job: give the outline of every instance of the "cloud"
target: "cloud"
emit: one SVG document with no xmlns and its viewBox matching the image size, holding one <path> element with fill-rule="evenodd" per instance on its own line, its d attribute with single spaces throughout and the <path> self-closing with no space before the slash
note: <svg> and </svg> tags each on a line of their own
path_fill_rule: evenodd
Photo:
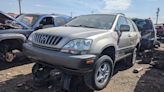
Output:
<svg viewBox="0 0 164 92">
<path fill-rule="evenodd" d="M 47 8 L 48 6 L 40 4 L 36 4 L 33 6 L 43 8 Z"/>
<path fill-rule="evenodd" d="M 102 11 L 103 12 L 109 12 L 117 10 L 124 10 L 128 9 L 131 4 L 132 0 L 103 0 L 105 3 L 105 5 Z"/>
</svg>

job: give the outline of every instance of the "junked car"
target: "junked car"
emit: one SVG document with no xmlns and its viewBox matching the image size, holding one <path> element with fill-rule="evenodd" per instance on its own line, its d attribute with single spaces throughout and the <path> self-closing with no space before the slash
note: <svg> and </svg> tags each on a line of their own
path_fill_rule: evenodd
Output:
<svg viewBox="0 0 164 92">
<path fill-rule="evenodd" d="M 141 38 L 140 47 L 138 50 L 141 52 L 144 52 L 145 50 L 149 50 L 153 49 L 158 42 L 157 41 L 157 32 L 154 26 L 152 21 L 150 20 L 152 19 L 142 19 L 134 18 L 132 19 L 137 26 L 141 34 Z"/>
<path fill-rule="evenodd" d="M 54 27 L 63 25 L 70 21 L 72 18 L 69 16 L 58 14 L 22 14 L 18 16 L 17 17 L 16 19 L 21 22 L 25 24 L 29 27 L 36 30 L 39 29 L 51 27 Z"/>
<path fill-rule="evenodd" d="M 47 82 L 50 78 L 50 72 L 54 69 L 58 69 L 62 72 L 63 76 L 61 76 L 61 80 L 64 89 L 70 92 L 80 92 L 80 86 L 78 82 L 81 80 L 84 81 L 83 85 L 83 92 L 89 92 L 86 90 L 101 90 L 105 88 L 110 80 L 113 74 L 114 68 L 116 62 L 122 59 L 126 60 L 127 65 L 131 66 L 135 63 L 136 57 L 136 51 L 140 42 L 140 34 L 136 26 L 132 20 L 126 17 L 122 14 L 93 14 L 89 15 L 84 15 L 76 17 L 65 25 L 60 27 L 43 29 L 32 33 L 29 37 L 27 42 L 23 44 L 24 48 L 24 53 L 30 58 L 36 60 L 36 64 L 33 66 L 32 70 L 34 82 L 39 84 Z M 80 77 L 80 79 L 76 79 Z"/>
<path fill-rule="evenodd" d="M 60 26 L 64 24 L 61 23 L 67 23 L 70 18 L 70 17 L 63 15 L 50 15 L 53 17 L 50 17 L 47 15 L 41 17 L 43 18 L 37 17 L 40 18 L 40 22 L 37 22 L 35 23 L 34 18 L 29 16 L 28 16 L 27 20 L 23 15 L 20 16 L 16 19 L 2 12 L 0 12 L 0 60 L 3 61 L 8 62 L 12 62 L 16 56 L 14 52 L 12 51 L 16 49 L 17 50 L 22 51 L 22 45 L 23 43 L 29 35 L 33 32 L 38 29 L 50 27 L 53 27 L 50 25 L 49 24 L 49 20 L 47 19 L 52 19 L 54 24 L 53 26 Z M 32 20 L 30 21 L 34 21 L 34 22 L 29 22 L 34 24 L 32 25 L 37 25 L 34 27 L 35 26 L 30 26 L 30 24 L 24 22 L 24 20 L 28 21 L 28 18 Z M 64 20 L 68 20 L 66 21 L 57 21 L 57 19 Z M 47 27 L 44 27 L 45 26 Z"/>
<path fill-rule="evenodd" d="M 156 25 L 157 35 L 158 38 L 159 36 L 159 39 L 163 39 L 161 38 L 164 37 L 164 24 L 159 24 L 161 25 Z"/>
</svg>

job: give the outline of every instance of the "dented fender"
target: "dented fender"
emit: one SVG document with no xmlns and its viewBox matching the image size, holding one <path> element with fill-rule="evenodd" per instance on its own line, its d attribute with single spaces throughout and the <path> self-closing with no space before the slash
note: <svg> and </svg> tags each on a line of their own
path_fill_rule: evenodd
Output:
<svg viewBox="0 0 164 92">
<path fill-rule="evenodd" d="M 26 37 L 22 34 L 16 33 L 6 33 L 8 34 L 4 33 L 6 34 L 0 34 L 0 41 L 6 40 L 17 39 L 22 40 L 24 43 L 26 41 Z"/>
</svg>

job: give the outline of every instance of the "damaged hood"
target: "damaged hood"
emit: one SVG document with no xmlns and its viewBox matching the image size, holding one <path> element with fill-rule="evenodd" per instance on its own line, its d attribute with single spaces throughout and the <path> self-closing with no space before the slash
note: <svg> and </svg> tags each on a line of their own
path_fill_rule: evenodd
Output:
<svg viewBox="0 0 164 92">
<path fill-rule="evenodd" d="M 6 14 L 1 11 L 0 12 L 0 21 L 1 23 L 5 23 L 6 20 L 11 20 L 17 23 L 27 29 L 29 28 L 27 25 L 21 22 L 10 16 Z"/>
</svg>

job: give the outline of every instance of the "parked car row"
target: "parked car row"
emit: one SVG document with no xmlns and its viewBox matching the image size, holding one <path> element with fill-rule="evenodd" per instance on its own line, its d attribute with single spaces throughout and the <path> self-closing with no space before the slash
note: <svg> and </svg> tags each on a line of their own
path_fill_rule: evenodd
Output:
<svg viewBox="0 0 164 92">
<path fill-rule="evenodd" d="M 93 14 L 78 16 L 72 19 L 70 17 L 61 15 L 51 15 L 29 14 L 24 14 L 19 16 L 15 19 L 9 17 L 10 19 L 1 24 L 2 26 L 2 31 L 0 31 L 0 50 L 2 59 L 9 62 L 13 61 L 15 56 L 12 52 L 13 49 L 18 49 L 24 52 L 27 57 L 36 61 L 36 64 L 33 66 L 32 71 L 34 82 L 38 85 L 46 84 L 50 78 L 51 71 L 55 69 L 59 70 L 61 74 L 61 81 L 63 85 L 63 89 L 69 92 L 80 92 L 81 88 L 77 87 L 81 85 L 86 88 L 82 91 L 88 92 L 88 90 L 101 90 L 105 88 L 110 80 L 113 74 L 115 63 L 119 61 L 124 59 L 128 66 L 133 66 L 136 60 L 136 55 L 137 51 L 143 52 L 145 50 L 152 49 L 157 41 L 156 35 L 156 31 L 151 20 L 149 19 L 138 19 L 136 18 L 132 19 L 128 18 L 123 14 Z M 9 26 L 11 28 L 5 28 L 3 25 Z M 39 31 L 33 31 L 37 29 Z M 78 77 L 81 80 L 77 80 Z M 26 30 L 30 30 L 29 32 Z M 24 39 L 29 38 L 26 40 Z"/>
</svg>

